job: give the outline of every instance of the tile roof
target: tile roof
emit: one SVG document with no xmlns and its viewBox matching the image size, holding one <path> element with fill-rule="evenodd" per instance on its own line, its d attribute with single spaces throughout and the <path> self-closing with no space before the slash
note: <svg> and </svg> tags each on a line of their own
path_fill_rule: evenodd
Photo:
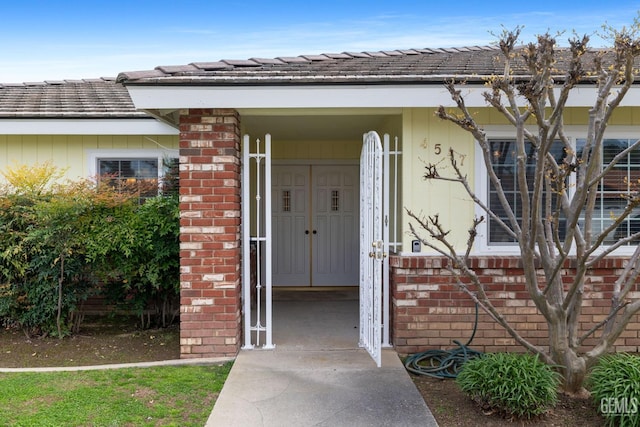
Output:
<svg viewBox="0 0 640 427">
<path fill-rule="evenodd" d="M 98 79 L 52 81 L 16 84 L 0 84 L 0 118 L 149 118 L 147 114 L 136 110 L 126 88 L 121 83 L 116 83 L 115 78 L 102 78 Z"/>
<path fill-rule="evenodd" d="M 218 84 L 272 84 L 377 82 L 384 81 L 433 81 L 442 82 L 442 77 L 467 73 L 495 72 L 495 60 L 499 52 L 495 47 L 469 47 L 446 49 L 415 49 L 371 52 L 358 52 L 326 53 L 318 55 L 304 55 L 293 57 L 263 58 L 252 58 L 244 60 L 223 60 L 212 62 L 195 62 L 187 65 L 171 66 L 159 66 L 152 70 L 122 72 L 116 80 L 124 83 L 169 84 L 209 83 Z"/>
<path fill-rule="evenodd" d="M 196 62 L 185 65 L 171 66 L 158 66 L 154 70 L 121 72 L 116 81 L 126 84 L 170 85 L 189 84 L 211 85 L 312 84 L 364 84 L 387 83 L 397 84 L 416 83 L 441 83 L 450 77 L 463 77 L 470 81 L 482 82 L 484 77 L 504 72 L 504 62 L 497 46 L 474 46 L 461 48 L 435 49 L 416 49 L 368 52 L 327 53 L 319 55 L 303 55 L 295 57 L 261 58 L 252 58 L 245 60 L 223 60 L 212 62 Z M 569 56 L 567 49 L 558 49 L 558 67 L 562 68 Z M 513 68 L 516 74 L 524 75 L 528 72 L 521 64 L 516 64 Z M 594 50 L 586 55 L 595 55 Z"/>
<path fill-rule="evenodd" d="M 152 70 L 123 72 L 116 78 L 51 81 L 16 84 L 0 84 L 0 118 L 152 118 L 144 112 L 136 111 L 125 85 L 130 84 L 155 85 L 224 85 L 351 84 L 402 84 L 411 83 L 440 84 L 446 79 L 454 77 L 480 82 L 487 76 L 502 72 L 504 65 L 497 47 L 476 46 L 460 48 L 436 49 L 415 49 L 369 52 L 350 52 L 271 58 L 253 58 L 241 60 L 223 60 L 211 62 L 196 62 L 185 65 L 159 66 Z M 566 63 L 568 50 L 559 49 L 559 69 Z M 516 68 L 516 73 L 526 74 L 524 67 Z"/>
</svg>

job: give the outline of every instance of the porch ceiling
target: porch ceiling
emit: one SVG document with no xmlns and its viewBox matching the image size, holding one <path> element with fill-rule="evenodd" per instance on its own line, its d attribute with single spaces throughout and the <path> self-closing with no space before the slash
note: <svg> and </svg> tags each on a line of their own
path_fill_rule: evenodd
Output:
<svg viewBox="0 0 640 427">
<path fill-rule="evenodd" d="M 269 133 L 274 140 L 355 140 L 361 140 L 364 133 L 371 130 L 381 130 L 389 127 L 389 123 L 393 116 L 387 115 L 297 115 L 276 116 L 270 115 L 241 115 L 242 132 L 257 137 Z M 400 121 L 399 116 L 395 118 Z"/>
</svg>

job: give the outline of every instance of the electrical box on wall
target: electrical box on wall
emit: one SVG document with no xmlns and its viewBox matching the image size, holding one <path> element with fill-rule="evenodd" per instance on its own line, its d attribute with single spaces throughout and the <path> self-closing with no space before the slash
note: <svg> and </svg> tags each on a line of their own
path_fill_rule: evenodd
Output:
<svg viewBox="0 0 640 427">
<path fill-rule="evenodd" d="M 413 253 L 417 253 L 421 252 L 421 242 L 418 240 L 413 240 L 412 243 L 412 251 Z"/>
</svg>

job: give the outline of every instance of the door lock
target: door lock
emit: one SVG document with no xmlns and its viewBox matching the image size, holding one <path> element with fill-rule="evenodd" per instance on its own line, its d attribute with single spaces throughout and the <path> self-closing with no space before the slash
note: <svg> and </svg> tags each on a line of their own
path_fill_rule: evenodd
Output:
<svg viewBox="0 0 640 427">
<path fill-rule="evenodd" d="M 383 251 L 384 246 L 382 240 L 372 241 L 373 252 L 369 252 L 369 257 L 374 258 L 378 260 L 382 260 L 388 256 L 386 252 Z"/>
</svg>

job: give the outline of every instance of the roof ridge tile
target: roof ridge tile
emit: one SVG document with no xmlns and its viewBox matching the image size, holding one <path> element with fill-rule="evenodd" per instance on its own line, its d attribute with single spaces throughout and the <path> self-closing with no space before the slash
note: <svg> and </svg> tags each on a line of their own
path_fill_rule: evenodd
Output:
<svg viewBox="0 0 640 427">
<path fill-rule="evenodd" d="M 224 59 L 220 61 L 234 67 L 254 67 L 262 65 L 257 62 L 250 59 L 237 60 L 233 59 Z"/>
<path fill-rule="evenodd" d="M 288 57 L 284 56 L 286 57 L 277 57 L 276 59 L 282 60 L 283 62 L 290 63 L 307 63 L 311 62 L 311 61 L 301 56 L 293 57 Z"/>
<path fill-rule="evenodd" d="M 318 55 L 300 55 L 304 58 L 309 60 L 310 61 L 323 61 L 330 60 L 331 58 L 322 54 Z"/>
<path fill-rule="evenodd" d="M 382 51 L 368 51 L 364 53 L 366 53 L 372 57 L 388 57 L 389 55 Z"/>
<path fill-rule="evenodd" d="M 190 64 L 192 65 L 199 69 L 207 71 L 212 71 L 229 68 L 229 64 L 225 63 L 221 61 L 214 61 L 210 62 L 194 62 Z"/>
<path fill-rule="evenodd" d="M 176 65 L 160 66 L 156 67 L 156 69 L 169 74 L 187 72 L 191 72 L 196 71 L 199 69 L 198 68 L 191 64 L 186 64 L 188 65 Z"/>
<path fill-rule="evenodd" d="M 365 52 L 345 52 L 343 53 L 350 56 L 353 58 L 371 58 L 371 55 Z"/>
<path fill-rule="evenodd" d="M 280 65 L 285 64 L 285 62 L 277 58 L 257 58 L 253 57 L 249 59 L 251 60 L 262 65 Z"/>
<path fill-rule="evenodd" d="M 323 55 L 328 57 L 332 59 L 350 59 L 353 57 L 352 56 L 346 53 L 324 53 Z"/>
</svg>

